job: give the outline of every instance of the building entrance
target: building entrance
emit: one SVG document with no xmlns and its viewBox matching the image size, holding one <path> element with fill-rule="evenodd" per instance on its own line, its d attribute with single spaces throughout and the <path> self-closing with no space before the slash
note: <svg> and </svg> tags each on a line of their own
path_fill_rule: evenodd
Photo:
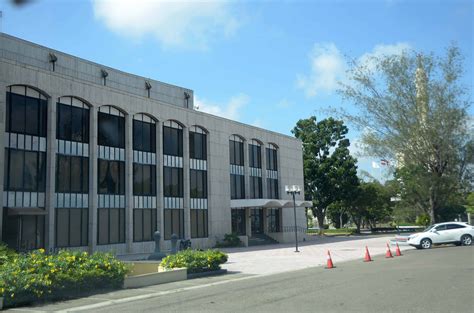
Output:
<svg viewBox="0 0 474 313">
<path fill-rule="evenodd" d="M 251 211 L 251 231 L 252 235 L 257 234 L 262 234 L 264 233 L 263 224 L 263 209 L 261 208 L 252 208 Z"/>
</svg>

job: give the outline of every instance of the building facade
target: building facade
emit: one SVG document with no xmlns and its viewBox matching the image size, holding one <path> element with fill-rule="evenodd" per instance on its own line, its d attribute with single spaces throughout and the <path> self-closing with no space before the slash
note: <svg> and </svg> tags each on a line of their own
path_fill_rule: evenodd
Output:
<svg viewBox="0 0 474 313">
<path fill-rule="evenodd" d="M 17 250 L 41 248 L 51 249 L 72 248 L 93 251 L 113 251 L 118 254 L 148 253 L 154 250 L 153 233 L 160 230 L 162 249 L 169 249 L 171 235 L 175 234 L 182 239 L 191 239 L 193 248 L 211 248 L 228 233 L 237 233 L 246 245 L 252 236 L 262 234 L 281 242 L 294 240 L 293 202 L 285 192 L 285 185 L 303 185 L 302 143 L 294 138 L 197 111 L 193 107 L 193 91 L 126 73 L 81 59 L 4 34 L 0 34 L 0 136 L 0 167 L 1 240 Z M 302 240 L 306 225 L 304 196 L 302 192 L 297 198 L 297 229 Z"/>
</svg>

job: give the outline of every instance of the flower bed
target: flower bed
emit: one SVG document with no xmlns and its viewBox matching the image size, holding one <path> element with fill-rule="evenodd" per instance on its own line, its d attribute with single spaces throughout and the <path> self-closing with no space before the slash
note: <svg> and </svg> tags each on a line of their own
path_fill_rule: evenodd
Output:
<svg viewBox="0 0 474 313">
<path fill-rule="evenodd" d="M 208 250 L 204 251 L 192 250 L 188 249 L 188 250 L 181 251 L 173 255 L 170 255 L 163 259 L 160 265 L 164 268 L 187 268 L 188 273 L 197 273 L 211 271 L 216 271 L 220 269 L 220 265 L 227 261 L 227 254 L 217 250 Z"/>
<path fill-rule="evenodd" d="M 43 248 L 26 254 L 15 254 L 6 258 L 0 266 L 0 296 L 4 296 L 4 306 L 12 306 L 44 300 L 61 299 L 75 297 L 99 289 L 114 289 L 121 288 L 128 269 L 126 265 L 110 254 L 102 253 L 95 253 L 90 255 L 86 252 L 60 251 L 56 254 L 45 254 Z"/>
</svg>

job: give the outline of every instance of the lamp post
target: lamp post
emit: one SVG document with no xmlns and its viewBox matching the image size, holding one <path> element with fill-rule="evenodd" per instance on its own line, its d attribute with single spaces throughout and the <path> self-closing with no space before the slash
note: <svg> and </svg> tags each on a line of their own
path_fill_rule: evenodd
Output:
<svg viewBox="0 0 474 313">
<path fill-rule="evenodd" d="M 301 188 L 300 190 L 300 186 L 296 185 L 292 185 L 290 186 L 286 185 L 285 188 L 286 193 L 292 195 L 294 207 L 294 221 L 295 245 L 295 252 L 299 252 L 298 247 L 297 227 L 296 212 L 296 203 L 295 196 L 296 194 L 300 194 Z"/>
</svg>

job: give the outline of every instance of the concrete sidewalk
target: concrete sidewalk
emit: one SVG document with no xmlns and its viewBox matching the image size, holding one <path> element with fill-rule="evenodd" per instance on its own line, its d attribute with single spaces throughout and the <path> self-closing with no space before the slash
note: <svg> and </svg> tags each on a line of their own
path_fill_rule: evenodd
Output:
<svg viewBox="0 0 474 313">
<path fill-rule="evenodd" d="M 296 253 L 294 244 L 282 244 L 263 246 L 242 248 L 224 249 L 229 255 L 229 261 L 222 266 L 229 271 L 247 274 L 272 274 L 318 266 L 325 265 L 327 260 L 327 251 L 330 250 L 333 262 L 336 265 L 341 262 L 360 259 L 363 260 L 365 253 L 365 247 L 368 246 L 371 255 L 376 255 L 385 254 L 386 250 L 386 245 L 395 235 L 382 235 L 380 236 L 361 236 L 339 237 L 319 237 L 315 240 L 301 243 L 299 247 L 299 253 Z M 414 248 L 407 246 L 399 246 L 402 251 Z M 395 253 L 395 247 L 391 246 L 392 253 Z"/>
</svg>

